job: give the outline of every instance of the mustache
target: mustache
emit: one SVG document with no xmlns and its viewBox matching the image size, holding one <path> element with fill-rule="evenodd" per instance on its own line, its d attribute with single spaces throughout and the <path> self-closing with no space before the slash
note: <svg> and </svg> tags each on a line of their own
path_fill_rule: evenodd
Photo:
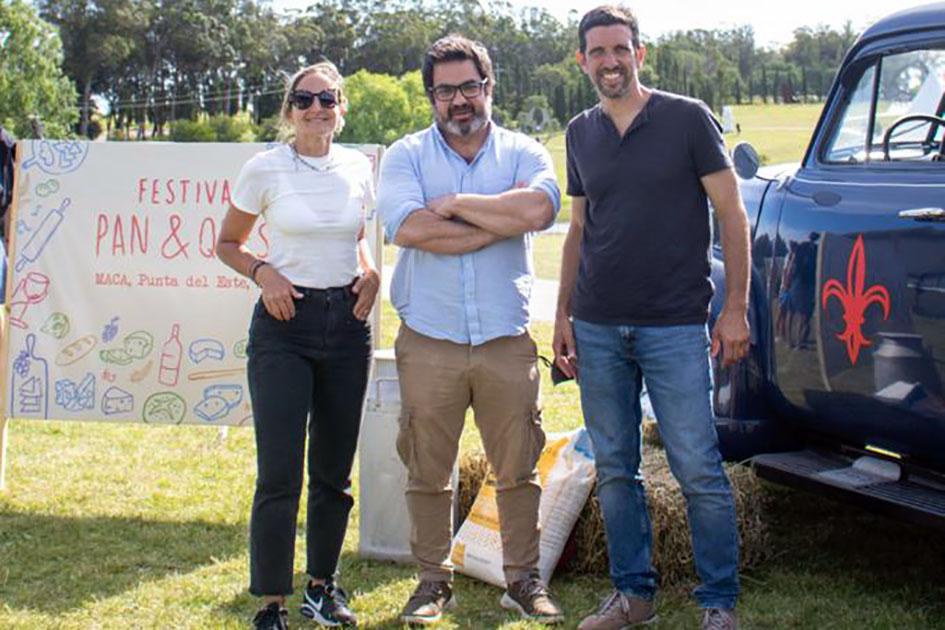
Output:
<svg viewBox="0 0 945 630">
<path fill-rule="evenodd" d="M 624 76 L 628 73 L 625 68 L 621 66 L 617 66 L 610 68 L 599 68 L 596 74 L 600 76 L 606 73 L 614 72 Z"/>
<path fill-rule="evenodd" d="M 450 107 L 448 112 L 450 117 L 469 113 L 470 114 L 475 114 L 475 110 L 472 106 L 468 105 L 460 105 L 462 106 Z"/>
</svg>

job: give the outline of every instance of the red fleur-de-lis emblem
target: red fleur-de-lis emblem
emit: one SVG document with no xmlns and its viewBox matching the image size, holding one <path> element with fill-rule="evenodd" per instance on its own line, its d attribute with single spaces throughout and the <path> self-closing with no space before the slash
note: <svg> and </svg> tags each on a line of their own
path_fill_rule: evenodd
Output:
<svg viewBox="0 0 945 630">
<path fill-rule="evenodd" d="M 861 348 L 870 346 L 871 342 L 863 336 L 862 327 L 865 321 L 865 313 L 868 307 L 875 302 L 883 307 L 883 319 L 888 320 L 890 308 L 890 299 L 888 290 L 882 285 L 873 285 L 864 291 L 866 268 L 866 258 L 863 238 L 860 234 L 856 240 L 848 264 L 846 286 L 841 285 L 836 279 L 830 279 L 824 284 L 822 292 L 822 306 L 826 314 L 829 298 L 834 297 L 840 301 L 844 313 L 843 318 L 847 327 L 835 337 L 846 344 L 847 352 L 852 364 L 856 365 Z"/>
</svg>

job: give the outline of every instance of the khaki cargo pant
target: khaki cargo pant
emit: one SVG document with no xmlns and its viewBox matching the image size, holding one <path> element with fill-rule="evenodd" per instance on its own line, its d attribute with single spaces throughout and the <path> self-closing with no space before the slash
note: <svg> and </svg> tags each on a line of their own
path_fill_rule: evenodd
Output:
<svg viewBox="0 0 945 630">
<path fill-rule="evenodd" d="M 395 347 L 402 402 L 397 450 L 408 471 L 406 499 L 411 522 L 411 550 L 421 567 L 420 580 L 451 580 L 450 548 L 453 533 L 451 476 L 467 409 L 471 404 L 489 463 L 495 473 L 505 576 L 509 584 L 536 572 L 539 555 L 539 511 L 540 489 L 536 467 L 545 439 L 538 408 L 539 380 L 536 345 L 527 332 L 517 337 L 502 337 L 475 347 L 426 337 L 401 324 Z"/>
</svg>

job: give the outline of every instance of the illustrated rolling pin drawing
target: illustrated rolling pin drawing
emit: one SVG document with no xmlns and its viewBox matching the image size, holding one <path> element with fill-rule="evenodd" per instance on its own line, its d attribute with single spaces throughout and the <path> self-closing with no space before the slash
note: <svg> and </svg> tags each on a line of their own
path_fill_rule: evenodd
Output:
<svg viewBox="0 0 945 630">
<path fill-rule="evenodd" d="M 65 218 L 65 211 L 71 203 L 71 199 L 65 198 L 58 208 L 53 208 L 45 215 L 40 224 L 32 233 L 25 245 L 20 249 L 15 269 L 19 272 L 23 270 L 27 264 L 34 262 L 42 253 L 52 237 Z"/>
</svg>

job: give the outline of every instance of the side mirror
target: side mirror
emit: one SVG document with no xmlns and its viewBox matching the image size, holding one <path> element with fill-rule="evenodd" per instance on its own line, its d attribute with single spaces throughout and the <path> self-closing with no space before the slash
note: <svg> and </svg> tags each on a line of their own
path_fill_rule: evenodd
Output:
<svg viewBox="0 0 945 630">
<path fill-rule="evenodd" d="M 735 171 L 741 179 L 749 180 L 755 177 L 759 169 L 760 163 L 760 159 L 756 150 L 749 142 L 741 142 L 736 145 L 732 155 Z"/>
</svg>

